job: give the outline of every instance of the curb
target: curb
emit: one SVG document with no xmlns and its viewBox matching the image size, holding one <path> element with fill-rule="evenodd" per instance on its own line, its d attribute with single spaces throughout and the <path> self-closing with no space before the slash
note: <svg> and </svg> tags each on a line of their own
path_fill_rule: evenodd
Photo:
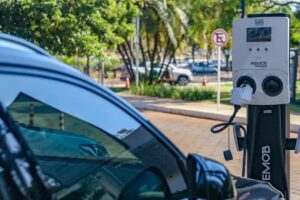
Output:
<svg viewBox="0 0 300 200">
<path fill-rule="evenodd" d="M 217 113 L 219 114 L 214 113 L 210 113 L 201 111 L 189 110 L 174 108 L 170 108 L 162 106 L 146 104 L 142 103 L 131 103 L 135 108 L 143 110 L 148 110 L 153 111 L 166 113 L 175 114 L 193 117 L 220 121 L 227 122 L 230 116 L 230 115 L 223 114 Z M 246 125 L 247 121 L 246 117 L 236 116 L 235 121 L 241 124 Z M 300 126 L 300 125 L 296 124 L 290 124 L 290 132 L 298 133 Z"/>
</svg>

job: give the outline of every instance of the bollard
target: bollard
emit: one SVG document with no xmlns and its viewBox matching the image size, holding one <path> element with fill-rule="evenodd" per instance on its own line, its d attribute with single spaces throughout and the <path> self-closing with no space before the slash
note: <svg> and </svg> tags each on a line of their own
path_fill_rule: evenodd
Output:
<svg viewBox="0 0 300 200">
<path fill-rule="evenodd" d="M 32 103 L 30 103 L 29 108 L 30 112 L 29 113 L 29 127 L 34 127 L 34 104 Z"/>
<path fill-rule="evenodd" d="M 202 86 L 206 86 L 207 82 L 206 76 L 204 76 L 202 82 Z"/>
<path fill-rule="evenodd" d="M 126 89 L 130 89 L 131 85 L 130 86 L 130 81 L 128 77 L 126 77 L 125 86 Z"/>
<path fill-rule="evenodd" d="M 59 127 L 61 131 L 64 131 L 64 113 L 62 112 L 60 112 L 59 119 Z"/>
</svg>

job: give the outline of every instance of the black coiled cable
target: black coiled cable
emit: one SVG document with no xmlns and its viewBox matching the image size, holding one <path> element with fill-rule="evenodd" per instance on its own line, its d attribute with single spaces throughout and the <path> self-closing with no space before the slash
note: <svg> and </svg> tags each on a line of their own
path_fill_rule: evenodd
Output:
<svg viewBox="0 0 300 200">
<path fill-rule="evenodd" d="M 211 127 L 210 131 L 215 134 L 218 133 L 222 132 L 224 130 L 230 125 L 234 125 L 234 123 L 232 123 L 238 111 L 240 110 L 241 106 L 239 105 L 234 105 L 234 111 L 228 122 L 225 122 L 217 124 Z"/>
<path fill-rule="evenodd" d="M 217 124 L 211 127 L 211 132 L 215 134 L 223 131 L 231 125 L 236 125 L 236 123 L 233 123 L 233 121 L 238 111 L 240 110 L 241 106 L 239 105 L 234 105 L 234 111 L 228 122 L 225 122 Z M 243 157 L 242 172 L 242 176 L 245 177 L 246 160 L 247 152 L 246 132 L 247 132 L 245 128 L 242 126 L 239 127 L 244 131 L 244 136 L 243 153 Z"/>
</svg>

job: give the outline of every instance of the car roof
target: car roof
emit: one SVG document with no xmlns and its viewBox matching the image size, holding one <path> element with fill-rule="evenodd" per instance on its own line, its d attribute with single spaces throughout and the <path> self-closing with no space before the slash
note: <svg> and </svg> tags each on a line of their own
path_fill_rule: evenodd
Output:
<svg viewBox="0 0 300 200">
<path fill-rule="evenodd" d="M 52 56 L 47 52 L 41 48 L 23 39 L 19 38 L 15 36 L 0 32 L 0 48 L 13 49 L 17 51 L 21 51 L 31 53 L 35 53 L 50 57 Z"/>
</svg>

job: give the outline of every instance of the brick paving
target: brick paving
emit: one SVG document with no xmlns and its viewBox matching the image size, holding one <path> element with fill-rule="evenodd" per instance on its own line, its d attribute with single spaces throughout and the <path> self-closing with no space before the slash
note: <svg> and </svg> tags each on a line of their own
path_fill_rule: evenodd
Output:
<svg viewBox="0 0 300 200">
<path fill-rule="evenodd" d="M 235 147 L 232 136 L 231 138 L 231 149 L 233 154 L 234 160 L 226 162 L 223 157 L 223 152 L 227 147 L 227 131 L 216 135 L 210 134 L 210 127 L 217 122 L 215 121 L 184 116 L 157 112 L 147 111 L 143 111 L 144 115 L 156 126 L 173 142 L 179 147 L 184 154 L 192 153 L 196 153 L 200 155 L 214 159 L 222 163 L 227 166 L 231 173 L 235 175 L 241 175 L 242 157 L 242 153 L 235 150 Z M 297 155 L 291 152 L 291 199 L 293 200 L 300 199 L 300 154 Z"/>
<path fill-rule="evenodd" d="M 216 107 L 216 103 L 211 101 L 192 101 L 176 100 L 172 99 L 143 96 L 134 95 L 126 93 L 118 93 L 118 95 L 125 99 L 136 108 L 141 109 L 163 112 L 168 113 L 177 114 L 195 117 L 215 120 L 226 121 L 232 115 L 233 111 L 233 106 L 226 104 L 220 104 L 220 109 L 218 112 Z M 290 113 L 290 130 L 296 132 L 300 129 L 300 113 Z M 245 107 L 242 107 L 237 114 L 234 121 L 244 124 L 246 123 L 246 115 L 247 111 Z"/>
</svg>

